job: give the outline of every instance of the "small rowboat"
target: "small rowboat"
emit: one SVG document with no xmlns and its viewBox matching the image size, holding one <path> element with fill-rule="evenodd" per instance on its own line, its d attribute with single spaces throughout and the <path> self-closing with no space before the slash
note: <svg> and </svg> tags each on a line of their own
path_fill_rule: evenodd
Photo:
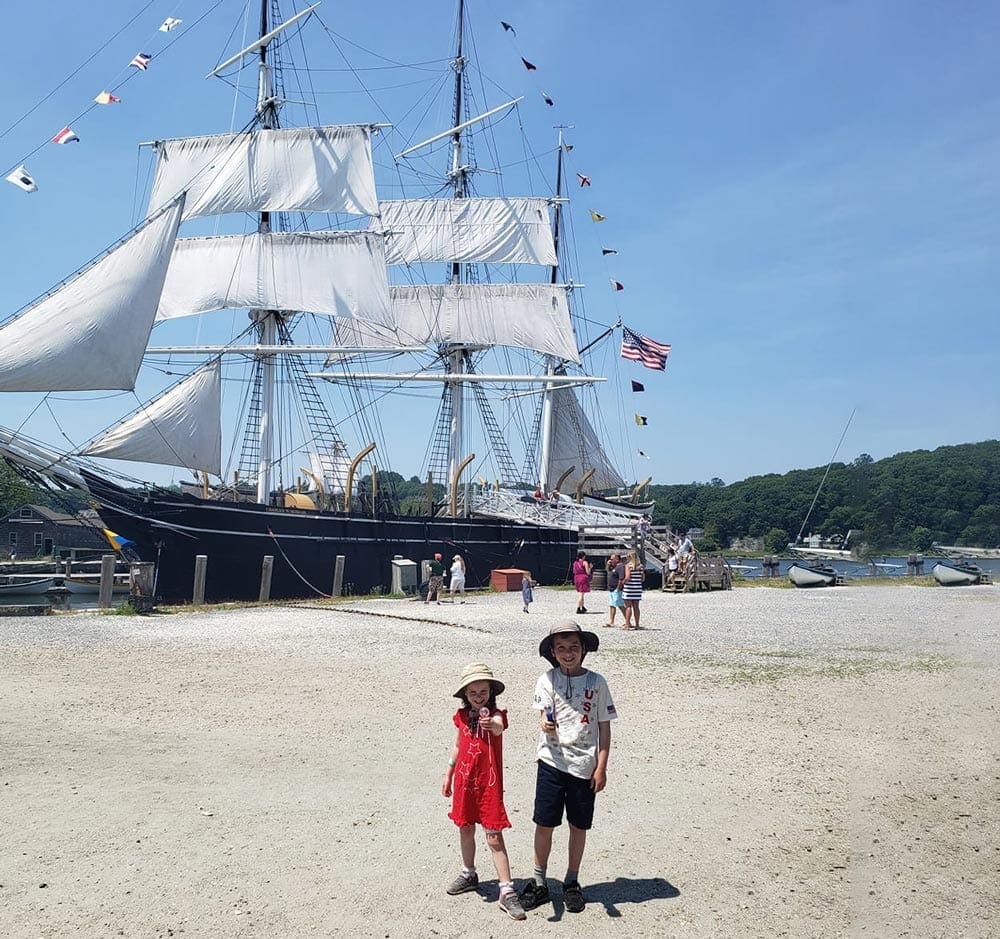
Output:
<svg viewBox="0 0 1000 939">
<path fill-rule="evenodd" d="M 977 565 L 959 562 L 950 563 L 938 562 L 933 567 L 931 573 L 938 584 L 945 586 L 954 586 L 975 585 L 979 583 L 983 571 Z"/>
<path fill-rule="evenodd" d="M 797 587 L 818 587 L 835 585 L 837 575 L 834 569 L 826 565 L 815 564 L 809 566 L 793 563 L 787 571 L 788 576 L 793 585 Z"/>
<path fill-rule="evenodd" d="M 68 576 L 62 577 L 63 585 L 70 593 L 77 594 L 81 594 L 98 595 L 100 591 L 100 581 L 97 579 L 87 579 Z M 123 594 L 129 592 L 129 583 L 117 581 L 113 584 L 112 591 L 113 594 Z"/>
<path fill-rule="evenodd" d="M 41 579 L 22 581 L 14 581 L 4 584 L 0 584 L 0 596 L 23 595 L 36 595 L 43 594 L 53 586 L 55 582 L 54 578 L 41 578 Z"/>
</svg>

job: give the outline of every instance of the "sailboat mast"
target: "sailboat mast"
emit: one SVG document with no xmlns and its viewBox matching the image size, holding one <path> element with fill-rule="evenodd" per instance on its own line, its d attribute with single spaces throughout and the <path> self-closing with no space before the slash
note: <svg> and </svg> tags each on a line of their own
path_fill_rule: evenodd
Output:
<svg viewBox="0 0 1000 939">
<path fill-rule="evenodd" d="M 457 45 L 456 54 L 452 64 L 455 74 L 453 125 L 456 129 L 452 136 L 452 157 L 450 174 L 454 188 L 454 197 L 458 199 L 465 198 L 468 193 L 466 171 L 462 164 L 462 132 L 459 128 L 462 116 L 465 60 L 463 54 L 464 22 L 464 0 L 458 1 Z M 448 384 L 451 401 L 451 422 L 449 430 L 448 465 L 449 486 L 461 462 L 464 458 L 463 428 L 464 382 L 456 381 Z M 459 347 L 449 350 L 449 373 L 460 374 L 464 371 L 465 350 Z M 462 278 L 461 263 L 452 263 L 451 278 L 454 284 L 460 283 Z"/>
<path fill-rule="evenodd" d="M 542 407 L 539 487 L 543 492 L 547 492 L 549 480 L 548 475 L 552 443 L 552 395 L 554 386 L 551 382 L 546 384 L 543 396 Z M 556 284 L 559 272 L 558 255 L 561 214 L 561 197 L 564 143 L 562 126 L 558 130 L 556 193 L 556 200 L 554 206 L 553 235 L 557 263 L 553 266 L 550 276 L 550 283 Z M 551 376 L 554 372 L 554 359 L 550 356 L 546 356 L 546 375 Z"/>
<path fill-rule="evenodd" d="M 275 360 L 274 355 L 263 355 L 261 359 L 261 381 L 260 416 L 258 428 L 259 466 L 257 489 L 257 502 L 266 505 L 270 499 L 274 434 Z M 273 93 L 272 72 L 267 57 L 267 44 L 262 44 L 259 53 L 257 111 L 263 129 L 272 129 L 277 126 L 277 116 Z M 260 345 L 273 346 L 277 341 L 277 312 L 268 310 L 252 310 L 249 315 L 258 324 Z M 268 34 L 268 0 L 261 0 L 260 39 Z M 259 213 L 258 233 L 265 234 L 271 231 L 270 212 Z"/>
</svg>

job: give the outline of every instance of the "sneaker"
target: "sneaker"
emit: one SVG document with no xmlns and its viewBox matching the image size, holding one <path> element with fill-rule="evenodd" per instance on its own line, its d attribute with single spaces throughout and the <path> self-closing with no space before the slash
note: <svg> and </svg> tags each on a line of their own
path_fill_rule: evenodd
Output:
<svg viewBox="0 0 1000 939">
<path fill-rule="evenodd" d="M 573 882 L 564 885 L 563 894 L 563 900 L 567 911 L 574 913 L 582 912 L 585 907 L 585 902 L 579 882 Z"/>
<path fill-rule="evenodd" d="M 545 903 L 549 902 L 550 897 L 547 885 L 541 886 L 531 880 L 522 890 L 520 894 L 520 904 L 524 910 L 531 910 Z"/>
<path fill-rule="evenodd" d="M 519 901 L 517 894 L 512 889 L 508 892 L 501 895 L 498 902 L 501 909 L 509 915 L 513 920 L 526 920 L 526 913 Z"/>
<path fill-rule="evenodd" d="M 446 889 L 447 895 L 458 895 L 467 892 L 477 890 L 479 883 L 478 874 L 474 872 L 470 874 L 462 872 L 455 879 Z"/>
</svg>

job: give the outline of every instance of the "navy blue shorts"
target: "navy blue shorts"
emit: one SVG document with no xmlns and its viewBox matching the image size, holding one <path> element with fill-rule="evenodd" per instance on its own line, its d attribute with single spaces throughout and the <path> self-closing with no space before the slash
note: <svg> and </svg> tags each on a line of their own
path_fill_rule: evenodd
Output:
<svg viewBox="0 0 1000 939">
<path fill-rule="evenodd" d="M 558 770 L 540 760 L 537 763 L 537 773 L 533 820 L 536 825 L 548 828 L 561 826 L 564 808 L 568 822 L 577 829 L 588 830 L 592 827 L 595 802 L 595 793 L 591 786 L 591 780 L 579 778 Z"/>
</svg>

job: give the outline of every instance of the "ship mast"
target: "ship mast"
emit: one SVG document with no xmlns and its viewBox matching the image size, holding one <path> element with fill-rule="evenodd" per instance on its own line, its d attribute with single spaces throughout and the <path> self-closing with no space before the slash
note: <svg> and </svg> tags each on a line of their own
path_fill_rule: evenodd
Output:
<svg viewBox="0 0 1000 939">
<path fill-rule="evenodd" d="M 258 427 L 259 467 L 257 486 L 257 502 L 266 505 L 270 499 L 274 436 L 275 360 L 274 355 L 262 355 L 261 360 L 261 383 L 260 418 Z M 257 114 L 263 129 L 270 130 L 278 126 L 277 108 L 273 92 L 272 71 L 267 58 L 268 44 L 262 43 L 259 51 L 257 109 Z M 258 327 L 260 345 L 273 346 L 277 342 L 279 312 L 271 310 L 250 310 L 249 315 Z M 260 31 L 259 38 L 263 39 L 268 33 L 268 0 L 261 0 Z M 266 234 L 271 231 L 270 212 L 259 213 L 257 233 Z"/>
<path fill-rule="evenodd" d="M 465 60 L 463 54 L 464 14 L 464 0 L 458 0 L 458 29 L 456 54 L 452 64 L 455 75 L 452 146 L 452 156 L 450 176 L 454 186 L 454 199 L 466 198 L 468 194 L 467 167 L 462 166 L 462 116 Z M 447 383 L 451 401 L 451 422 L 449 432 L 448 461 L 448 477 L 450 485 L 461 462 L 464 458 L 463 425 L 464 384 L 461 380 Z M 460 375 L 464 370 L 466 352 L 463 346 L 451 346 L 448 350 L 448 370 L 450 374 Z M 462 281 L 461 263 L 452 263 L 451 281 L 456 284 Z"/>
<path fill-rule="evenodd" d="M 542 404 L 541 439 L 539 475 L 539 488 L 544 492 L 548 491 L 548 474 L 552 441 L 552 393 L 555 386 L 550 382 L 545 385 Z M 562 125 L 558 128 L 557 169 L 553 229 L 553 240 L 556 253 L 556 263 L 553 267 L 550 276 L 550 283 L 557 284 L 559 271 L 558 256 L 561 214 L 561 204 L 564 142 Z M 546 375 L 550 377 L 554 374 L 554 359 L 550 356 L 546 356 Z"/>
</svg>

